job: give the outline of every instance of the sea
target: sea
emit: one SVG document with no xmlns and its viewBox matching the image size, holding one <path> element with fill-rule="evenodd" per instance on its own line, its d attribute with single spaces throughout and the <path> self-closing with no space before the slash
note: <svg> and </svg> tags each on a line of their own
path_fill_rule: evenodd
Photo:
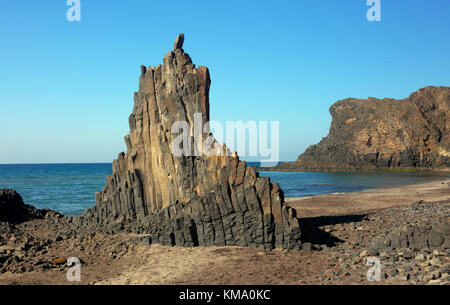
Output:
<svg viewBox="0 0 450 305">
<path fill-rule="evenodd" d="M 46 208 L 58 211 L 67 216 L 74 216 L 82 214 L 85 210 L 95 204 L 94 194 L 106 184 L 106 176 L 112 174 L 112 163 L 96 163 L 94 164 L 14 164 L 0 165 L 0 188 L 11 188 L 20 193 L 26 203 L 41 209 Z M 272 182 L 278 182 L 285 193 L 285 197 L 301 197 L 322 194 L 355 192 L 363 190 L 427 182 L 450 177 L 450 172 L 398 171 L 345 172 L 287 172 L 261 171 L 260 176 L 270 177 Z M 259 162 L 248 162 L 249 165 L 259 166 Z"/>
</svg>

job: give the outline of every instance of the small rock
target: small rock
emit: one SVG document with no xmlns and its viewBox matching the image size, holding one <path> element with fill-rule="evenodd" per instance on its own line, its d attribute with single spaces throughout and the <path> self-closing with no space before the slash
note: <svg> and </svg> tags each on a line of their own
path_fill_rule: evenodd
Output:
<svg viewBox="0 0 450 305">
<path fill-rule="evenodd" d="M 423 275 L 422 281 L 426 283 L 428 283 L 431 279 L 432 281 L 432 276 L 430 275 L 425 275 L 424 277 Z"/>
<path fill-rule="evenodd" d="M 440 266 L 442 265 L 442 261 L 438 258 L 434 258 L 430 260 L 430 264 L 436 266 Z"/>
<path fill-rule="evenodd" d="M 53 262 L 54 265 L 62 265 L 66 263 L 67 262 L 66 258 L 62 257 L 58 257 L 54 259 Z"/>
<path fill-rule="evenodd" d="M 407 260 L 412 258 L 412 253 L 409 251 L 405 251 L 403 254 L 403 258 L 406 259 L 407 259 Z"/>
<path fill-rule="evenodd" d="M 398 256 L 394 254 L 395 255 L 391 255 L 389 258 L 389 259 L 391 262 L 395 262 L 399 261 L 399 257 Z"/>
<path fill-rule="evenodd" d="M 370 256 L 376 256 L 380 253 L 379 252 L 377 249 L 373 248 L 369 248 L 367 251 L 367 255 Z"/>
<path fill-rule="evenodd" d="M 442 256 L 446 254 L 442 252 L 436 249 L 436 250 L 433 251 L 433 254 L 438 256 Z"/>
<path fill-rule="evenodd" d="M 439 271 L 435 271 L 431 273 L 430 274 L 433 280 L 435 279 L 439 279 L 441 277 L 441 273 Z"/>
<path fill-rule="evenodd" d="M 403 268 L 404 272 L 408 272 L 412 270 L 415 266 L 416 265 L 412 262 L 408 263 L 407 263 L 403 265 Z"/>
<path fill-rule="evenodd" d="M 393 268 L 390 272 L 390 276 L 393 277 L 397 276 L 399 274 L 398 270 L 394 268 L 394 270 Z"/>
<path fill-rule="evenodd" d="M 417 261 L 422 262 L 425 260 L 425 256 L 423 254 L 420 254 L 416 255 L 414 259 Z"/>
<path fill-rule="evenodd" d="M 450 264 L 446 264 L 441 268 L 441 272 L 444 273 L 450 273 Z"/>
<path fill-rule="evenodd" d="M 147 236 L 145 238 L 144 236 L 141 240 L 141 243 L 146 246 L 150 246 L 151 244 L 151 238 Z"/>
<path fill-rule="evenodd" d="M 304 243 L 302 245 L 302 250 L 304 250 L 311 251 L 312 249 L 312 244 L 308 242 Z"/>
</svg>

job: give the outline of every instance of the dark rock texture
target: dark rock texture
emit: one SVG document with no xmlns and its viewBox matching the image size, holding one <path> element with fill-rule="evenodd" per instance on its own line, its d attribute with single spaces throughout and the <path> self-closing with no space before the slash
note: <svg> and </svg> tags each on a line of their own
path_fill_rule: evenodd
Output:
<svg viewBox="0 0 450 305">
<path fill-rule="evenodd" d="M 46 209 L 42 210 L 38 210 L 32 206 L 25 204 L 20 194 L 14 190 L 10 189 L 0 189 L 0 222 L 6 222 L 17 223 L 33 219 L 42 218 L 52 216 L 58 217 L 60 214 Z"/>
<path fill-rule="evenodd" d="M 191 139 L 191 156 L 176 156 L 171 150 L 173 140 L 180 134 L 171 132 L 174 123 L 178 121 L 190 122 L 190 136 L 197 132 L 192 128 L 197 117 L 204 123 L 209 122 L 209 99 L 210 77 L 208 69 L 203 66 L 196 67 L 182 48 L 185 35 L 180 35 L 174 45 L 174 50 L 164 56 L 164 64 L 147 68 L 142 65 L 138 91 L 134 95 L 134 108 L 129 118 L 130 134 L 124 137 L 127 147 L 126 153 L 121 153 L 113 163 L 113 174 L 107 177 L 107 185 L 96 196 L 96 204 L 83 215 L 74 219 L 74 223 L 79 226 L 106 227 L 113 232 L 125 229 L 133 232 L 150 234 L 151 241 L 165 245 L 192 246 L 244 246 L 271 249 L 275 247 L 297 249 L 301 248 L 299 223 L 295 210 L 285 204 L 282 191 L 277 184 L 264 177 L 258 177 L 258 173 L 235 155 L 227 154 L 228 149 L 217 143 L 208 131 L 196 135 L 204 141 L 211 140 L 211 149 L 222 154 L 207 155 L 205 147 Z"/>
<path fill-rule="evenodd" d="M 406 168 L 410 169 L 425 169 L 450 168 L 450 87 L 425 87 L 413 93 L 407 98 L 402 100 L 370 98 L 366 100 L 362 100 L 350 98 L 336 102 L 330 109 L 332 121 L 329 133 L 320 143 L 311 146 L 294 162 L 281 164 L 277 169 L 326 170 L 361 170 Z"/>
<path fill-rule="evenodd" d="M 394 249 L 411 248 L 416 250 L 431 249 L 441 249 L 445 250 L 450 249 L 450 222 L 448 222 L 448 218 L 450 215 L 450 204 L 432 205 L 428 205 L 421 200 L 419 200 L 411 205 L 412 212 L 424 216 L 427 214 L 433 215 L 427 221 L 426 223 L 412 223 L 395 229 L 390 232 L 376 241 L 373 248 L 379 251 L 383 249 Z"/>
<path fill-rule="evenodd" d="M 389 234 L 385 237 L 377 241 L 374 247 L 378 249 L 390 249 L 413 248 L 418 250 L 427 249 L 435 249 L 439 248 L 446 249 L 450 249 L 450 223 L 435 223 L 425 225 L 407 226 Z"/>
</svg>

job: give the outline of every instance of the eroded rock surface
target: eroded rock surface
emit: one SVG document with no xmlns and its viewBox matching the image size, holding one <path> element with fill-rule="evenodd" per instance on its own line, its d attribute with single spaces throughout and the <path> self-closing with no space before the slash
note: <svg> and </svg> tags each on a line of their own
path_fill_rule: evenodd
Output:
<svg viewBox="0 0 450 305">
<path fill-rule="evenodd" d="M 30 220 L 35 219 L 50 217 L 62 217 L 62 215 L 56 212 L 46 209 L 37 209 L 31 205 L 25 204 L 20 194 L 14 190 L 10 189 L 0 189 L 0 222 L 17 223 Z"/>
<path fill-rule="evenodd" d="M 425 218 L 429 215 L 427 223 L 416 224 L 410 224 L 393 230 L 375 242 L 374 248 L 378 250 L 385 249 L 394 249 L 407 248 L 409 247 L 417 250 L 428 249 L 438 249 L 440 248 L 444 250 L 450 249 L 450 222 L 448 222 L 450 215 L 450 205 L 449 203 L 437 205 L 428 205 L 421 200 L 413 203 L 411 206 L 413 213 L 420 214 Z"/>
<path fill-rule="evenodd" d="M 118 230 L 125 228 L 134 232 L 151 234 L 151 241 L 165 245 L 194 246 L 217 246 L 230 245 L 256 247 L 271 249 L 275 247 L 297 249 L 301 247 L 299 223 L 294 210 L 285 204 L 282 191 L 277 184 L 264 177 L 259 177 L 256 171 L 235 155 L 226 154 L 227 148 L 216 143 L 209 132 L 199 134 L 193 127 L 195 120 L 201 119 L 204 124 L 209 121 L 209 101 L 210 77 L 208 69 L 203 66 L 196 67 L 187 53 L 183 49 L 184 34 L 175 40 L 174 49 L 164 56 L 164 64 L 153 67 L 141 67 L 138 92 L 134 93 L 134 108 L 129 118 L 130 134 L 124 137 L 128 151 L 120 154 L 113 164 L 113 174 L 107 177 L 107 185 L 96 196 L 96 204 L 83 215 L 73 220 L 79 226 L 109 226 Z M 204 141 L 213 139 L 209 146 L 216 154 L 208 156 L 204 147 L 191 138 L 191 156 L 177 156 L 172 153 L 172 143 L 180 133 L 172 133 L 173 123 L 183 121 L 190 123 L 189 135 L 198 135 Z"/>
<path fill-rule="evenodd" d="M 330 107 L 332 121 L 329 133 L 320 143 L 311 146 L 294 162 L 281 164 L 278 169 L 327 170 L 391 169 L 396 168 L 428 169 L 433 168 L 450 168 L 450 87 L 425 87 L 413 93 L 407 98 L 402 100 L 370 98 L 366 100 L 355 99 L 351 98 L 339 101 Z"/>
</svg>

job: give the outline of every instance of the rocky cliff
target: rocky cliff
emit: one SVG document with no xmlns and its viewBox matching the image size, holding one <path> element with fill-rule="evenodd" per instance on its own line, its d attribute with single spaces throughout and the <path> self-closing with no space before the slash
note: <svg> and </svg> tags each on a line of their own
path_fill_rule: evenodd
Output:
<svg viewBox="0 0 450 305">
<path fill-rule="evenodd" d="M 128 151 L 119 154 L 117 159 L 113 161 L 113 174 L 107 177 L 107 183 L 101 192 L 96 193 L 96 205 L 73 221 L 79 226 L 108 227 L 150 234 L 151 241 L 165 245 L 194 246 L 219 246 L 230 245 L 269 248 L 280 247 L 292 249 L 301 247 L 299 223 L 295 211 L 285 204 L 282 191 L 276 183 L 271 183 L 268 178 L 258 177 L 258 173 L 238 158 L 236 154 L 228 155 L 226 147 L 217 144 L 208 131 L 198 133 L 193 127 L 195 120 L 201 119 L 203 124 L 209 121 L 209 100 L 210 78 L 208 69 L 203 66 L 195 66 L 183 48 L 184 34 L 175 40 L 174 49 L 164 56 L 163 64 L 155 67 L 141 67 L 138 92 L 134 93 L 134 107 L 129 119 L 130 134 L 124 137 Z M 171 146 L 178 134 L 171 131 L 177 121 L 189 122 L 189 136 L 199 136 L 204 142 L 209 140 L 214 153 L 207 153 L 202 145 L 190 137 L 189 153 L 181 156 L 174 154 Z"/>
<path fill-rule="evenodd" d="M 295 162 L 282 164 L 276 169 L 321 170 L 362 170 L 385 169 L 433 169 L 450 167 L 450 87 L 425 87 L 413 93 L 407 98 L 402 100 L 369 98 L 364 100 L 350 98 L 336 102 L 330 109 L 332 121 L 328 136 L 324 138 L 318 144 L 310 146 Z"/>
</svg>

